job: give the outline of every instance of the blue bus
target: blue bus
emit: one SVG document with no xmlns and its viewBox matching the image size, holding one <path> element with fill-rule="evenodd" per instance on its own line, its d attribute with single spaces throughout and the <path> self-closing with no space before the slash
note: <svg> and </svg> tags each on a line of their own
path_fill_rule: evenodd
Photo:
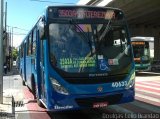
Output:
<svg viewBox="0 0 160 119">
<path fill-rule="evenodd" d="M 23 80 L 23 84 L 28 86 L 32 91 L 37 102 L 40 106 L 44 106 L 51 111 L 59 111 L 79 109 L 90 108 L 98 108 L 110 105 L 130 102 L 134 100 L 135 92 L 134 88 L 135 80 L 135 71 L 132 48 L 127 25 L 123 12 L 119 9 L 103 7 L 79 6 L 48 6 L 44 13 L 30 31 L 21 44 L 19 48 L 20 50 L 20 73 Z"/>
</svg>

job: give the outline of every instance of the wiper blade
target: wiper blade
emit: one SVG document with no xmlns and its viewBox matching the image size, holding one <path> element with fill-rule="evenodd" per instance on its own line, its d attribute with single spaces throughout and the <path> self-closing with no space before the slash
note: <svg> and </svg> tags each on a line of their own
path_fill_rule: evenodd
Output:
<svg viewBox="0 0 160 119">
<path fill-rule="evenodd" d="M 100 37 L 99 39 L 99 43 L 103 38 L 104 40 L 104 38 L 106 34 L 110 29 L 111 27 L 110 22 L 111 24 L 112 19 L 110 19 L 104 31 Z"/>
<path fill-rule="evenodd" d="M 103 38 L 105 38 L 107 31 L 108 33 L 111 27 L 110 24 L 112 20 L 111 18 L 109 21 L 110 22 L 108 22 L 106 27 L 100 36 L 98 36 L 98 33 L 96 29 L 96 33 L 95 33 L 97 38 L 97 42 L 98 52 L 100 52 L 100 47 L 103 42 L 101 41 L 106 39 Z M 96 51 L 97 51 L 97 50 L 96 49 Z"/>
<path fill-rule="evenodd" d="M 89 37 L 89 29 L 87 29 L 88 31 L 88 36 L 86 35 L 84 31 L 79 25 L 75 23 L 73 19 L 72 20 L 71 18 L 70 23 L 74 25 L 75 28 L 79 28 L 78 29 L 83 36 L 84 37 L 82 37 L 85 41 L 87 38 L 87 42 L 90 48 L 91 53 L 91 57 L 93 53 L 92 48 L 92 43 L 90 38 Z M 84 38 L 85 38 L 86 39 L 84 39 Z"/>
</svg>

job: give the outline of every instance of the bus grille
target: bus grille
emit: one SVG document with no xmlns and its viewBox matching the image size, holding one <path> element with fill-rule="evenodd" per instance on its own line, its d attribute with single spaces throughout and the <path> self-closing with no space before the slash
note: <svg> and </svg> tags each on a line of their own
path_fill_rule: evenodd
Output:
<svg viewBox="0 0 160 119">
<path fill-rule="evenodd" d="M 77 78 L 71 77 L 65 77 L 64 80 L 65 80 L 69 83 L 74 84 L 96 84 L 105 83 L 109 83 L 113 82 L 120 81 L 124 80 L 127 76 L 128 75 L 115 75 L 117 76 L 112 76 L 98 77 L 78 77 L 80 78 L 76 77 Z"/>
<path fill-rule="evenodd" d="M 117 94 L 113 95 L 105 96 L 101 97 L 97 97 L 83 98 L 79 99 L 81 98 L 75 99 L 78 105 L 82 107 L 92 107 L 94 103 L 95 103 L 99 102 L 97 103 L 104 102 L 108 102 L 109 105 L 115 104 L 119 102 L 121 100 L 122 96 L 122 94 Z"/>
</svg>

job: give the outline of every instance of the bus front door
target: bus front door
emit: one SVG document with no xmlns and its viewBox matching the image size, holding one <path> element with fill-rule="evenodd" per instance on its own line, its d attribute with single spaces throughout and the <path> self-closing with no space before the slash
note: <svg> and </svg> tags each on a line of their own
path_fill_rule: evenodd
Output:
<svg viewBox="0 0 160 119">
<path fill-rule="evenodd" d="M 23 67 L 23 76 L 24 84 L 26 81 L 26 56 L 27 52 L 26 54 L 27 50 L 26 52 L 27 46 L 25 42 L 24 45 L 24 55 L 23 64 L 24 62 Z"/>
<path fill-rule="evenodd" d="M 41 77 L 40 75 L 41 79 L 41 98 L 45 103 L 46 99 L 45 93 L 46 91 L 45 87 L 45 83 L 44 70 L 45 72 L 44 65 L 44 42 L 42 39 L 40 42 L 40 70 L 41 68 L 40 73 Z"/>
</svg>

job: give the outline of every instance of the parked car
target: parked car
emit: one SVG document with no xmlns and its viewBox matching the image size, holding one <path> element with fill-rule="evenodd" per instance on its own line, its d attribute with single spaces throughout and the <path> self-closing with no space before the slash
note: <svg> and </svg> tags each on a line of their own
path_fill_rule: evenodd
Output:
<svg viewBox="0 0 160 119">
<path fill-rule="evenodd" d="M 153 60 L 152 64 L 151 65 L 151 71 L 156 71 L 160 70 L 160 60 Z"/>
</svg>

